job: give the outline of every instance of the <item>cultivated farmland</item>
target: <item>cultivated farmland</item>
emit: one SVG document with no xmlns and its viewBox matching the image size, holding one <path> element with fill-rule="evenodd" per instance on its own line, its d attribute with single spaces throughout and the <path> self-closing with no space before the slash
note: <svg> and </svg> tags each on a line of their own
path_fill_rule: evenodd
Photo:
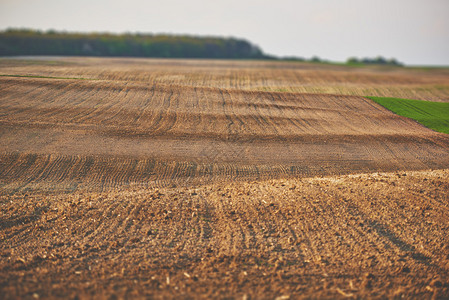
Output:
<svg viewBox="0 0 449 300">
<path fill-rule="evenodd" d="M 364 96 L 380 96 L 449 102 L 449 72 L 445 69 L 367 68 L 280 62 L 74 58 L 24 58 L 0 60 L 0 239 L 0 290 L 7 298 L 40 296 L 103 297 L 227 297 L 265 298 L 310 296 L 331 297 L 445 297 L 449 291 L 449 241 L 444 233 L 448 230 L 449 136 L 426 128 L 412 120 L 396 115 Z"/>
</svg>

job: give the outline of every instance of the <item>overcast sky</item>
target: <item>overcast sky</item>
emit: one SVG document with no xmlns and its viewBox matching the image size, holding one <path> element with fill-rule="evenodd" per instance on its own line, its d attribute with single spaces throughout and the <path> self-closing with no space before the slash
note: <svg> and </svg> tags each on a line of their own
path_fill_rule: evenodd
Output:
<svg viewBox="0 0 449 300">
<path fill-rule="evenodd" d="M 407 64 L 414 65 L 449 65 L 449 0 L 157 0 L 11 0 L 0 0 L 0 29 L 12 28 L 28 28 L 46 30 L 50 29 L 87 32 L 142 32 L 243 37 L 261 47 L 265 53 L 282 56 L 291 55 L 309 58 L 315 55 L 334 61 L 344 61 L 349 57 L 374 57 L 380 55 L 389 58 L 393 57 Z"/>
</svg>

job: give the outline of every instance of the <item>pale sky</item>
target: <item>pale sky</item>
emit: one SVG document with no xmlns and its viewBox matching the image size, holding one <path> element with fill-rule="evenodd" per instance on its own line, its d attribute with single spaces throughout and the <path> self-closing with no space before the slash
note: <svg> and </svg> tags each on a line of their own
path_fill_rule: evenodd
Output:
<svg viewBox="0 0 449 300">
<path fill-rule="evenodd" d="M 0 0 L 0 30 L 8 28 L 28 28 L 46 30 L 51 29 L 84 32 L 111 32 L 116 33 L 131 32 L 206 35 L 244 38 L 261 47 L 265 53 L 281 56 L 291 55 L 309 58 L 315 55 L 333 61 L 344 61 L 349 57 L 373 57 L 381 55 L 387 58 L 395 58 L 409 65 L 449 65 L 449 0 L 269 0 L 155 0 Z"/>
</svg>

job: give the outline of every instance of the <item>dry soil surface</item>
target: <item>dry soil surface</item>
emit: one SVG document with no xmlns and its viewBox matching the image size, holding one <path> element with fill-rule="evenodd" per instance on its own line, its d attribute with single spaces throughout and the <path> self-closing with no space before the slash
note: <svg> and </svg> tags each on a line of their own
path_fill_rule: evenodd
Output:
<svg viewBox="0 0 449 300">
<path fill-rule="evenodd" d="M 1 195 L 0 234 L 0 290 L 3 299 L 20 298 L 174 298 L 277 299 L 318 298 L 396 298 L 443 299 L 449 297 L 449 244 L 447 236 L 449 229 L 449 171 L 419 171 L 413 172 L 363 174 L 304 179 L 276 180 L 206 185 L 194 188 L 144 188 L 109 191 L 101 193 L 76 191 L 71 193 L 39 192 L 35 191 Z"/>
<path fill-rule="evenodd" d="M 432 131 L 411 120 L 395 115 L 363 96 L 387 96 L 449 102 L 449 73 L 446 69 L 366 68 L 279 62 L 74 58 L 0 59 L 0 299 L 23 298 L 210 298 L 263 299 L 330 298 L 449 298 L 449 136 Z"/>
<path fill-rule="evenodd" d="M 379 85 L 381 91 L 388 94 L 387 81 L 405 90 L 424 82 L 442 85 L 438 101 L 447 101 L 449 97 L 444 92 L 449 73 L 396 70 L 352 70 L 322 66 L 312 70 L 309 65 L 295 64 L 250 62 L 224 62 L 140 60 L 141 66 L 134 60 L 88 59 L 68 59 L 49 66 L 10 62 L 0 64 L 0 72 L 35 76 L 40 69 L 40 76 L 71 76 L 67 78 L 0 77 L 0 186 L 6 189 L 43 188 L 50 183 L 69 190 L 81 187 L 103 189 L 130 184 L 157 185 L 212 183 L 223 180 L 280 178 L 382 171 L 416 170 L 449 168 L 449 135 L 434 132 L 409 119 L 396 115 L 364 97 L 333 94 L 316 94 L 293 92 L 259 91 L 254 82 L 270 87 L 275 84 L 257 77 L 265 77 L 298 87 L 306 86 L 308 81 L 328 85 L 337 80 L 344 80 L 348 86 Z M 424 88 L 414 88 L 413 92 L 422 97 L 426 95 Z M 96 80 L 83 80 L 81 75 Z"/>
</svg>

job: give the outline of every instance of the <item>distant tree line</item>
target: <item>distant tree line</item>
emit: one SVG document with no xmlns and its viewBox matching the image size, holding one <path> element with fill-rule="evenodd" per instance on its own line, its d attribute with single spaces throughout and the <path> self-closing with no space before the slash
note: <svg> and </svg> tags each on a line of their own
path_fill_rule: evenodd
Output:
<svg viewBox="0 0 449 300">
<path fill-rule="evenodd" d="M 0 33 L 0 56 L 25 55 L 61 55 L 84 56 L 152 57 L 169 58 L 231 58 L 236 59 L 273 58 L 264 54 L 260 48 L 245 40 L 233 38 L 227 38 L 165 35 L 141 34 L 77 33 L 58 32 L 52 30 L 44 32 L 26 29 L 9 29 Z"/>
<path fill-rule="evenodd" d="M 243 39 L 212 37 L 201 37 L 185 35 L 146 34 L 138 33 L 130 34 L 90 33 L 77 33 L 59 32 L 54 30 L 44 31 L 28 29 L 8 29 L 0 32 L 0 56 L 39 55 L 86 56 L 148 57 L 169 58 L 217 58 L 240 59 L 264 59 L 320 63 L 332 63 L 315 56 L 309 59 L 294 56 L 280 57 L 265 54 L 259 47 Z M 394 59 L 386 59 L 382 57 L 357 59 L 353 57 L 347 60 L 347 64 L 358 65 L 372 64 L 401 66 L 402 64 Z"/>
<path fill-rule="evenodd" d="M 361 65 L 359 64 L 366 65 L 384 65 L 399 66 L 403 66 L 403 64 L 399 62 L 395 59 L 394 58 L 388 59 L 386 59 L 380 56 L 379 56 L 375 58 L 367 58 L 359 59 L 355 57 L 352 57 L 347 60 L 347 64 L 352 65 Z"/>
<path fill-rule="evenodd" d="M 346 62 L 347 65 L 382 65 L 399 66 L 403 66 L 403 64 L 395 59 L 394 58 L 388 59 L 383 58 L 382 56 L 379 56 L 375 58 L 365 58 L 359 59 L 355 57 L 348 58 Z M 288 56 L 280 58 L 274 58 L 276 59 L 290 61 L 308 62 L 317 63 L 332 64 L 332 62 L 326 59 L 322 59 L 318 56 L 314 56 L 309 59 L 293 56 Z"/>
</svg>

